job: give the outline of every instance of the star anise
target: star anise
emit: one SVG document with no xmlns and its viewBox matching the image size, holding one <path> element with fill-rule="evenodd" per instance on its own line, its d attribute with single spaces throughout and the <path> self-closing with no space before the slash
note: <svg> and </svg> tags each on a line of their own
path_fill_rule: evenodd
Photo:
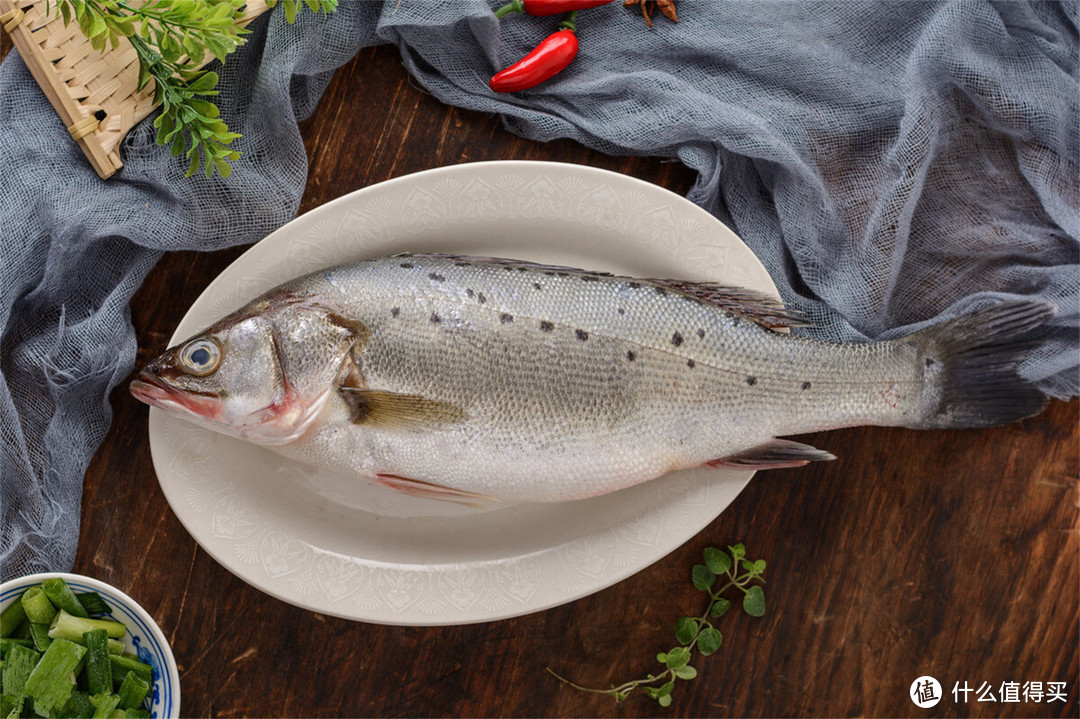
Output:
<svg viewBox="0 0 1080 719">
<path fill-rule="evenodd" d="M 636 6 L 640 6 L 647 26 L 651 28 L 653 24 L 650 16 L 657 8 L 666 17 L 673 22 L 678 22 L 678 18 L 674 6 L 674 0 L 624 0 L 624 7 Z"/>
</svg>

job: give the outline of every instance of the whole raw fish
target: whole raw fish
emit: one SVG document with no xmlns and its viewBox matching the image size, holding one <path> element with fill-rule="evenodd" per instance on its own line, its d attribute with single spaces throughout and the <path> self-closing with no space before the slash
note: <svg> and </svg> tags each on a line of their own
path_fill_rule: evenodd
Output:
<svg viewBox="0 0 1080 719">
<path fill-rule="evenodd" d="M 1052 306 L 1028 301 L 1004 302 L 894 341 L 836 345 L 776 330 L 799 322 L 772 301 L 751 292 L 699 283 L 630 278 L 508 260 L 432 255 L 399 255 L 320 271 L 281 285 L 149 363 L 130 387 L 136 398 L 218 431 L 247 439 L 309 463 L 373 478 L 405 492 L 454 500 L 560 501 L 603 494 L 688 467 L 787 467 L 835 458 L 825 451 L 776 437 L 862 424 L 931 428 L 991 426 L 1028 417 L 1044 408 L 1046 397 L 1016 377 L 1015 364 L 1032 346 L 1018 339 L 1054 314 Z"/>
</svg>

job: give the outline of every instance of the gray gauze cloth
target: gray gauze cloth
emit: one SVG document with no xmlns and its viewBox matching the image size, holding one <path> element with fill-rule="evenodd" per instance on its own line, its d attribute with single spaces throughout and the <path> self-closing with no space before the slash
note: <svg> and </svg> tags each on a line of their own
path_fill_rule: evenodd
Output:
<svg viewBox="0 0 1080 719">
<path fill-rule="evenodd" d="M 279 10 L 257 20 L 247 44 L 221 69 L 221 110 L 243 153 L 230 179 L 182 178 L 186 165 L 155 145 L 149 121 L 134 129 L 121 150 L 127 166 L 107 183 L 97 179 L 14 51 L 0 67 L 0 167 L 0 431 L 2 435 L 1 576 L 70 568 L 75 558 L 83 475 L 110 422 L 109 392 L 132 371 L 136 344 L 127 303 L 163 250 L 209 250 L 256 241 L 294 216 L 305 183 L 306 159 L 296 122 L 311 112 L 334 70 L 365 46 L 394 42 L 417 82 L 445 103 L 502 115 L 509 130 L 539 141 L 568 137 L 604 152 L 677 158 L 699 174 L 689 197 L 732 227 L 763 261 L 788 304 L 816 323 L 807 333 L 842 342 L 893 337 L 1003 298 L 1037 297 L 1059 308 L 1042 344 L 1021 367 L 1022 374 L 1058 398 L 1078 394 L 1078 236 L 1078 27 L 1076 3 L 678 1 L 679 24 L 658 16 L 648 30 L 638 10 L 616 3 L 579 13 L 580 56 L 562 74 L 536 89 L 510 95 L 493 94 L 486 81 L 554 30 L 558 19 L 512 15 L 496 22 L 490 4 L 474 1 L 389 0 L 385 3 L 346 1 L 328 18 L 305 13 L 290 27 Z"/>
</svg>

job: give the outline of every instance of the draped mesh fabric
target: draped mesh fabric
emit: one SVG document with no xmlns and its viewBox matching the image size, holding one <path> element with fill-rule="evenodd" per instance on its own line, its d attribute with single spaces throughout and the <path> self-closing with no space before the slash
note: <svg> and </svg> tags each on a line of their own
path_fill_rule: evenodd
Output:
<svg viewBox="0 0 1080 719">
<path fill-rule="evenodd" d="M 790 306 L 814 320 L 816 336 L 849 342 L 892 337 L 1003 298 L 1040 297 L 1060 310 L 1021 372 L 1053 396 L 1078 394 L 1080 290 L 1080 123 L 1078 119 L 1078 23 L 1076 3 L 684 0 L 677 26 L 659 16 L 650 31 L 636 11 L 616 3 L 579 14 L 580 55 L 550 83 L 513 95 L 493 95 L 486 85 L 492 73 L 527 53 L 558 20 L 511 15 L 498 23 L 482 0 L 342 0 L 339 11 L 326 18 L 305 13 L 290 27 L 279 10 L 255 22 L 252 36 L 223 69 L 218 102 L 243 154 L 229 179 L 183 178 L 186 166 L 155 145 L 149 120 L 131 132 L 122 150 L 126 168 L 106 183 L 94 174 L 14 51 L 0 65 L 0 166 L 0 440 L 0 577 L 71 568 L 75 556 L 83 475 L 111 420 L 107 393 L 131 372 L 136 350 L 127 303 L 162 251 L 218 248 L 256 241 L 294 216 L 304 187 L 307 158 L 295 123 L 313 110 L 334 69 L 368 45 L 394 43 L 417 81 L 445 103 L 502 115 L 509 130 L 539 141 L 569 137 L 604 152 L 677 158 L 699 174 L 689 197 L 730 225 L 762 260 Z"/>
</svg>

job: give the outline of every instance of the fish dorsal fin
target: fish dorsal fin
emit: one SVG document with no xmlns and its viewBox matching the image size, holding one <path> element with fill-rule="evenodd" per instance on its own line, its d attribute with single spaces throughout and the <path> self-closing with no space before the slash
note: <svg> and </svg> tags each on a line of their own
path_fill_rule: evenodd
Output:
<svg viewBox="0 0 1080 719">
<path fill-rule="evenodd" d="M 430 253 L 400 253 L 397 257 L 409 257 L 421 260 L 428 259 L 455 262 L 464 265 L 472 264 L 501 266 L 510 269 L 529 269 L 566 275 L 581 275 L 646 284 L 688 296 L 730 312 L 738 314 L 771 329 L 790 327 L 808 327 L 812 324 L 793 311 L 785 309 L 779 301 L 767 295 L 748 289 L 714 283 L 658 278 L 641 279 L 614 275 L 610 273 L 503 258 L 470 256 Z"/>
<path fill-rule="evenodd" d="M 648 283 L 690 296 L 729 312 L 736 313 L 769 328 L 796 327 L 807 327 L 813 325 L 795 312 L 785 309 L 778 300 L 757 291 L 707 282 L 696 282 L 668 279 L 648 279 Z"/>
<path fill-rule="evenodd" d="M 408 429 L 415 431 L 434 430 L 465 421 L 467 415 L 461 408 L 453 404 L 417 395 L 391 392 L 343 384 L 337 390 L 350 409 L 350 420 L 355 424 L 374 427 Z"/>
</svg>

